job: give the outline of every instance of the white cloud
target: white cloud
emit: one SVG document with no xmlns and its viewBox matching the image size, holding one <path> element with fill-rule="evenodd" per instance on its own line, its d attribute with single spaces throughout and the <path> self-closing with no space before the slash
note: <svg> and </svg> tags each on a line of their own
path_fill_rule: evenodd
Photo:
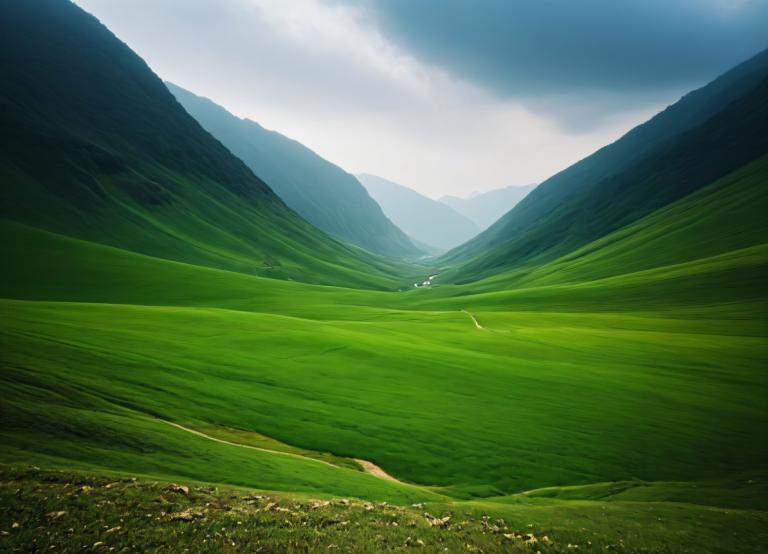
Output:
<svg viewBox="0 0 768 554">
<path fill-rule="evenodd" d="M 591 130 L 577 133 L 564 127 L 540 109 L 535 112 L 518 101 L 501 99 L 475 85 L 457 80 L 439 68 L 422 63 L 383 37 L 365 11 L 349 5 L 326 4 L 313 0 L 77 0 L 147 60 L 151 67 L 163 78 L 213 100 L 238 115 L 249 118 L 300 141 L 349 171 L 378 174 L 435 197 L 540 181 L 614 139 L 649 115 L 649 110 L 612 116 Z"/>
</svg>

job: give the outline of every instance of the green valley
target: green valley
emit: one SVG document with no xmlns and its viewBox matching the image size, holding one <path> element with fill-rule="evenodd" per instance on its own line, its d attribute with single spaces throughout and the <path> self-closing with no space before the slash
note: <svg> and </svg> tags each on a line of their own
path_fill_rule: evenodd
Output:
<svg viewBox="0 0 768 554">
<path fill-rule="evenodd" d="M 2 202 L 0 296 L 0 551 L 7 552 L 423 551 L 428 552 L 760 552 L 768 540 L 768 409 L 768 190 L 768 58 L 765 51 L 599 152 L 543 183 L 489 229 L 440 258 L 415 261 L 374 253 L 332 237 L 301 218 L 240 160 L 192 119 L 142 60 L 90 15 L 68 1 L 44 0 L 40 11 L 21 1 L 4 2 L 0 24 L 5 82 L 0 90 Z M 408 251 L 407 237 L 387 225 L 387 232 Z"/>
</svg>

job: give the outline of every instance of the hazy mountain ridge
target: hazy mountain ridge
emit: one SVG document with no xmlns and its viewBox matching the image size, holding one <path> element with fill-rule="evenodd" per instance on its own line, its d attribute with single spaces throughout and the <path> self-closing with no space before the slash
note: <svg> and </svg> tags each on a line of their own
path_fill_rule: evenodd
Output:
<svg viewBox="0 0 768 554">
<path fill-rule="evenodd" d="M 437 200 L 447 205 L 471 220 L 483 231 L 510 210 L 538 185 L 531 184 L 522 186 L 513 185 L 464 197 L 460 197 L 448 195 L 441 197 Z"/>
<path fill-rule="evenodd" d="M 219 105 L 171 83 L 166 83 L 169 89 L 189 113 L 207 130 L 245 163 L 257 175 L 261 178 L 293 209 L 312 224 L 330 234 L 376 253 L 398 257 L 420 255 L 421 251 L 385 216 L 381 209 L 355 177 L 334 164 L 324 159 L 302 144 L 275 131 L 267 130 L 256 122 L 235 116 Z"/>
<path fill-rule="evenodd" d="M 444 250 L 454 247 L 470 239 L 480 231 L 479 227 L 469 219 L 447 205 L 422 195 L 412 189 L 380 177 L 367 174 L 359 174 L 358 179 L 368 190 L 372 197 L 377 201 L 389 218 L 407 234 L 427 246 Z"/>
</svg>

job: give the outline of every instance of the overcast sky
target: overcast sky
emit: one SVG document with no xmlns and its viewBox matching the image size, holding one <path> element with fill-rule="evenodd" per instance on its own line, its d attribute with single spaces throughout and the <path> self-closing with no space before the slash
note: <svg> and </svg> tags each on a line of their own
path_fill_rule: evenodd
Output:
<svg viewBox="0 0 768 554">
<path fill-rule="evenodd" d="M 296 139 L 347 170 L 380 175 L 434 197 L 446 194 L 463 195 L 502 186 L 540 181 L 623 134 L 694 87 L 701 86 L 731 66 L 768 47 L 768 0 L 157 0 L 75 0 L 142 56 L 160 77 L 209 98 L 235 113 Z"/>
</svg>

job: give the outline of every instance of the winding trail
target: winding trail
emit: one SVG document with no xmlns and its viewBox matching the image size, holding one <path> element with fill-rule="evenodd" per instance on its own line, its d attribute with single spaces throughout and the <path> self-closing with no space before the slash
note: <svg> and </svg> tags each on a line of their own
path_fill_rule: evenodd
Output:
<svg viewBox="0 0 768 554">
<path fill-rule="evenodd" d="M 181 430 L 212 441 L 232 446 L 297 458 L 307 461 L 319 463 L 337 469 L 347 469 L 326 461 L 294 453 L 275 450 L 232 442 L 212 436 L 167 420 L 158 419 L 162 422 Z M 387 480 L 404 485 L 410 485 L 401 481 L 384 471 L 383 469 L 372 462 L 366 460 L 354 458 L 354 460 L 363 468 L 364 472 L 381 479 Z"/>
<path fill-rule="evenodd" d="M 354 460 L 360 464 L 363 468 L 365 472 L 375 476 L 382 479 L 391 481 L 402 484 L 405 484 L 386 472 L 380 467 L 376 465 L 369 461 L 361 459 L 354 458 Z"/>
<path fill-rule="evenodd" d="M 485 329 L 479 322 L 475 316 L 473 314 L 466 310 L 462 309 L 460 311 L 468 315 L 471 319 L 477 329 L 481 330 Z"/>
</svg>

